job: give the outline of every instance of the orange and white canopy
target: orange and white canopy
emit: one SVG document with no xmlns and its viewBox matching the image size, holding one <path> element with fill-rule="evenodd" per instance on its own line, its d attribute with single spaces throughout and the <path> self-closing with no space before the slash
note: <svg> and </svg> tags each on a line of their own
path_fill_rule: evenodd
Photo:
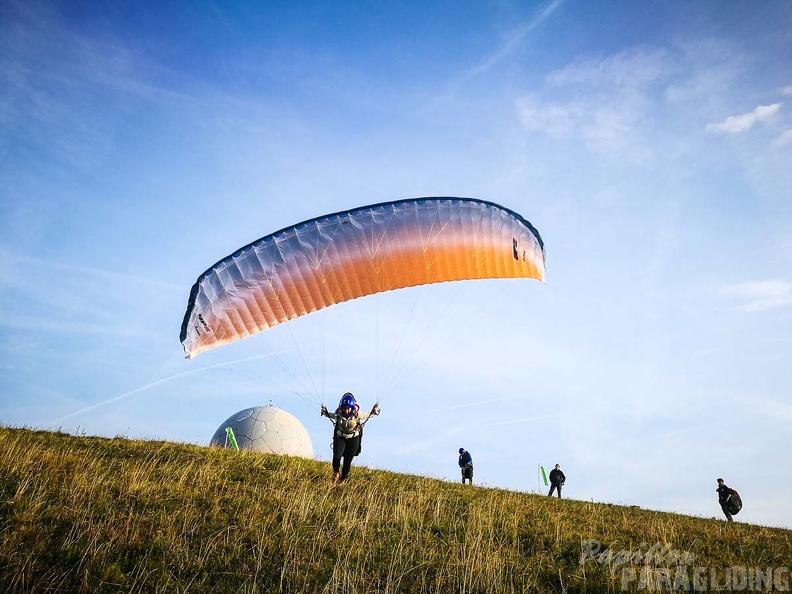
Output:
<svg viewBox="0 0 792 594">
<path fill-rule="evenodd" d="M 309 220 L 268 235 L 243 247 L 215 264 L 200 276 L 192 288 L 181 331 L 181 340 L 188 359 L 208 350 L 254 334 L 301 316 L 348 300 L 389 290 L 450 281 L 498 278 L 533 278 L 544 282 L 545 258 L 543 242 L 537 230 L 519 214 L 493 203 L 474 199 L 449 197 L 411 199 L 366 206 Z"/>
</svg>

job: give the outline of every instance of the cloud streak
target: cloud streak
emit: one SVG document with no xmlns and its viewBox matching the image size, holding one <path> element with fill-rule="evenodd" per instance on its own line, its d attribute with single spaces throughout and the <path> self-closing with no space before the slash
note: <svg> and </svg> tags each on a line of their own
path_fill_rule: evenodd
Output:
<svg viewBox="0 0 792 594">
<path fill-rule="evenodd" d="M 516 102 L 518 119 L 526 131 L 543 133 L 555 138 L 580 137 L 590 152 L 603 155 L 628 154 L 632 160 L 642 160 L 642 151 L 635 151 L 635 136 L 651 119 L 647 117 L 654 98 L 652 88 L 663 83 L 674 69 L 674 64 L 666 50 L 642 46 L 628 49 L 605 57 L 595 58 L 578 58 L 566 66 L 550 73 L 546 78 L 546 87 L 540 96 L 527 96 Z M 566 99 L 570 91 L 575 98 Z"/>
<path fill-rule="evenodd" d="M 568 66 L 550 73 L 547 78 L 549 84 L 555 86 L 584 85 L 591 87 L 625 87 L 630 88 L 645 87 L 665 78 L 671 70 L 666 50 L 647 47 L 635 47 L 601 59 L 586 58 L 577 60 Z"/>
<path fill-rule="evenodd" d="M 152 278 L 92 267 L 77 265 L 27 256 L 19 256 L 0 249 L 0 263 L 7 265 L 12 262 L 16 264 L 44 267 L 53 270 L 77 273 L 108 281 L 116 281 L 136 285 L 146 285 L 154 288 L 183 293 L 184 287 L 179 285 Z M 0 281 L 3 281 L 2 268 L 0 268 Z"/>
<path fill-rule="evenodd" d="M 788 129 L 781 134 L 774 142 L 774 145 L 778 147 L 788 146 L 788 145 L 792 144 L 792 129 Z"/>
<path fill-rule="evenodd" d="M 706 127 L 707 132 L 719 134 L 735 134 L 750 130 L 755 124 L 771 119 L 780 109 L 782 103 L 777 103 L 766 106 L 762 105 L 756 107 L 753 111 L 739 115 L 727 117 L 723 122 L 715 124 L 708 124 Z"/>
<path fill-rule="evenodd" d="M 756 313 L 792 305 L 792 282 L 776 279 L 775 280 L 748 282 L 727 287 L 722 290 L 724 294 L 738 297 L 746 302 L 734 308 L 737 311 Z"/>
<path fill-rule="evenodd" d="M 792 408 L 789 404 L 773 400 L 765 400 L 759 404 L 760 410 L 772 418 L 789 422 L 792 422 Z"/>
<path fill-rule="evenodd" d="M 520 424 L 527 423 L 555 418 L 564 417 L 568 415 L 565 413 L 554 413 L 545 415 L 523 418 L 509 420 L 500 422 L 492 423 L 485 425 L 487 427 L 492 427 L 515 424 Z"/>
<path fill-rule="evenodd" d="M 563 2 L 565 0 L 553 0 L 538 14 L 510 33 L 505 40 L 497 50 L 473 67 L 467 71 L 455 82 L 454 86 L 456 87 L 488 71 L 514 52 L 527 35 L 554 13 Z"/>
<path fill-rule="evenodd" d="M 155 381 L 117 396 L 82 408 L 50 421 L 45 424 L 52 425 L 112 403 L 120 401 L 128 397 L 179 378 L 220 367 L 225 367 L 234 364 L 257 359 L 271 358 L 290 351 L 279 351 L 279 352 L 257 355 L 233 361 L 224 362 L 172 375 Z"/>
</svg>

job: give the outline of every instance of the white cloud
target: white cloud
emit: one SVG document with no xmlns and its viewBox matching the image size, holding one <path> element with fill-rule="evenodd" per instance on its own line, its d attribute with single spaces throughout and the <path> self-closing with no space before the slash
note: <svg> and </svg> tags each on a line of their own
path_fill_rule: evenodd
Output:
<svg viewBox="0 0 792 594">
<path fill-rule="evenodd" d="M 792 129 L 789 129 L 784 132 L 772 143 L 776 146 L 786 146 L 792 144 Z"/>
<path fill-rule="evenodd" d="M 518 116 L 524 129 L 531 131 L 543 132 L 555 137 L 562 137 L 567 135 L 579 126 L 579 122 L 585 111 L 585 107 L 578 103 L 556 103 L 542 104 L 528 100 L 520 100 L 518 104 Z"/>
<path fill-rule="evenodd" d="M 656 49 L 634 48 L 613 55 L 603 59 L 579 59 L 563 69 L 552 72 L 548 77 L 548 82 L 553 85 L 560 86 L 579 84 L 594 86 L 623 87 L 642 87 L 655 82 L 665 77 L 670 70 L 668 60 L 664 51 Z"/>
<path fill-rule="evenodd" d="M 646 109 L 643 99 L 633 92 L 611 97 L 593 97 L 586 101 L 556 102 L 543 103 L 529 99 L 520 100 L 517 104 L 518 119 L 527 132 L 540 132 L 556 138 L 564 138 L 577 135 L 581 137 L 589 151 L 596 154 L 609 154 L 620 153 L 631 149 L 631 140 L 636 126 Z M 635 157 L 640 153 L 633 148 Z"/>
<path fill-rule="evenodd" d="M 781 93 L 788 96 L 792 95 L 792 85 L 788 85 L 790 86 L 786 86 L 781 89 Z"/>
<path fill-rule="evenodd" d="M 733 95 L 735 87 L 748 66 L 744 54 L 738 46 L 723 39 L 705 38 L 697 40 L 688 40 L 676 45 L 673 62 L 675 75 L 664 91 L 665 98 L 674 105 L 689 104 L 686 110 L 717 109 L 723 97 L 729 97 Z"/>
<path fill-rule="evenodd" d="M 637 117 L 632 109 L 619 109 L 617 105 L 611 108 L 605 107 L 601 108 L 594 113 L 592 119 L 583 128 L 583 134 L 586 139 L 587 146 L 596 153 L 603 153 L 614 152 L 629 148 L 629 138 Z"/>
<path fill-rule="evenodd" d="M 753 396 L 749 398 L 743 398 L 739 399 L 747 414 L 751 414 L 783 421 L 792 421 L 792 405 L 787 403 L 772 399 Z"/>
<path fill-rule="evenodd" d="M 646 117 L 652 104 L 652 91 L 649 87 L 654 84 L 661 84 L 673 70 L 673 65 L 664 49 L 636 47 L 602 58 L 578 58 L 565 67 L 552 72 L 547 76 L 544 97 L 560 97 L 556 100 L 529 96 L 517 102 L 518 119 L 527 132 L 540 132 L 556 138 L 579 137 L 590 152 L 602 155 L 629 155 L 631 160 L 640 160 L 644 152 L 636 147 L 636 139 L 640 134 L 640 130 L 650 118 Z M 580 87 L 582 92 L 574 89 L 575 97 L 567 99 L 567 87 Z"/>
<path fill-rule="evenodd" d="M 757 404 L 760 410 L 767 415 L 776 419 L 788 421 L 792 421 L 792 408 L 789 404 L 773 400 L 763 400 Z"/>
<path fill-rule="evenodd" d="M 708 132 L 729 134 L 734 134 L 746 131 L 752 127 L 758 122 L 769 119 L 778 112 L 782 104 L 779 103 L 766 106 L 760 105 L 750 112 L 740 115 L 727 117 L 722 123 L 714 124 L 709 124 L 705 127 Z"/>
<path fill-rule="evenodd" d="M 776 280 L 748 282 L 727 287 L 723 290 L 724 294 L 735 296 L 746 301 L 741 305 L 737 306 L 734 310 L 749 312 L 759 312 L 792 305 L 792 282 L 776 279 Z"/>
</svg>

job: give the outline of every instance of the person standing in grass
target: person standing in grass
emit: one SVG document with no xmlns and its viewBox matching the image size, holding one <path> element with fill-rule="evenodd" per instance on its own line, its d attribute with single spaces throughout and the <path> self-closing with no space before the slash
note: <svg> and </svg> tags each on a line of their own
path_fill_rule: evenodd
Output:
<svg viewBox="0 0 792 594">
<path fill-rule="evenodd" d="M 561 498 L 561 489 L 565 482 L 565 477 L 564 473 L 560 469 L 560 465 L 556 464 L 554 469 L 550 473 L 549 478 L 551 485 L 550 490 L 547 496 L 552 496 L 553 491 L 557 489 L 557 494 L 558 498 Z"/>
<path fill-rule="evenodd" d="M 348 391 L 342 397 L 338 407 L 334 413 L 329 413 L 325 406 L 321 407 L 320 414 L 329 418 L 334 424 L 332 469 L 333 473 L 332 480 L 334 484 L 341 483 L 345 481 L 351 469 L 352 459 L 360 453 L 363 425 L 363 421 L 379 414 L 379 409 L 376 402 L 370 413 L 360 413 L 360 408 L 352 394 Z M 343 457 L 343 466 L 340 464 Z"/>
<path fill-rule="evenodd" d="M 721 508 L 726 517 L 727 522 L 733 522 L 732 515 L 729 510 L 729 501 L 732 495 L 733 491 L 727 486 L 722 478 L 717 479 L 718 486 L 716 490 L 718 494 Z"/>
<path fill-rule="evenodd" d="M 461 470 L 462 480 L 462 484 L 465 484 L 467 478 L 472 486 L 473 474 L 473 468 L 472 455 L 463 448 L 459 448 L 459 455 L 458 464 Z"/>
</svg>

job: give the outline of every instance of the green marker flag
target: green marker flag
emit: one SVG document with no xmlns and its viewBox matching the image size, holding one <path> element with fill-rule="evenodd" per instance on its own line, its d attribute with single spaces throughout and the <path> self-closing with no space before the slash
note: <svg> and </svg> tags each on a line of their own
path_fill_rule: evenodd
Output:
<svg viewBox="0 0 792 594">
<path fill-rule="evenodd" d="M 545 470 L 543 466 L 540 466 L 541 472 L 542 477 L 544 481 L 544 485 L 547 486 L 548 486 L 548 481 L 547 476 Z"/>
<path fill-rule="evenodd" d="M 228 439 L 234 449 L 238 452 L 239 450 L 238 444 L 237 444 L 232 427 L 228 426 L 227 428 L 226 426 L 226 431 Z M 546 483 L 546 478 L 545 481 Z"/>
</svg>

